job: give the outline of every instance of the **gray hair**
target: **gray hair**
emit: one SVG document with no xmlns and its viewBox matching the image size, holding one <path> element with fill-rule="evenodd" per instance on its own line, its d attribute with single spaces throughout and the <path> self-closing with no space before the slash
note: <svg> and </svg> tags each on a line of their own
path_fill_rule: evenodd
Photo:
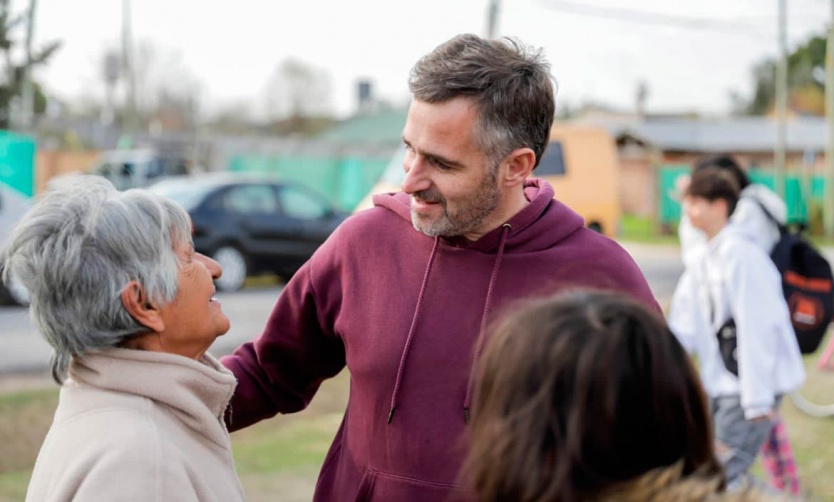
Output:
<svg viewBox="0 0 834 502">
<path fill-rule="evenodd" d="M 541 49 L 535 50 L 514 39 L 490 40 L 470 34 L 456 36 L 438 47 L 418 61 L 411 71 L 409 87 L 415 99 L 430 103 L 439 103 L 458 97 L 469 97 L 478 108 L 479 130 L 475 132 L 475 139 L 481 150 L 494 166 L 508 154 L 517 148 L 530 147 L 535 153 L 537 166 L 547 146 L 555 111 L 555 87 L 549 64 L 544 60 Z"/>
<path fill-rule="evenodd" d="M 4 254 L 3 280 L 8 283 L 12 274 L 31 292 L 31 317 L 52 348 L 52 375 L 60 383 L 65 379 L 71 358 L 87 352 L 120 345 L 127 337 L 149 332 L 123 308 L 121 291 L 133 279 L 141 284 L 149 300 L 161 305 L 173 300 L 177 291 L 177 280 L 180 263 L 174 247 L 192 243 L 190 218 L 182 207 L 163 197 L 144 190 L 117 191 L 109 181 L 97 176 L 78 176 L 41 196 L 16 227 Z"/>
</svg>

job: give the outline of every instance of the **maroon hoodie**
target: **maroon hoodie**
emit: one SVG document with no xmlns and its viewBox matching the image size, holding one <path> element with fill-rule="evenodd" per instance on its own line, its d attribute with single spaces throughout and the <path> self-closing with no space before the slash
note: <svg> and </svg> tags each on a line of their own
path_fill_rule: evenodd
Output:
<svg viewBox="0 0 834 502">
<path fill-rule="evenodd" d="M 347 365 L 351 380 L 349 402 L 340 428 L 322 466 L 315 494 L 316 501 L 439 501 L 466 498 L 467 492 L 459 486 L 458 471 L 465 453 L 464 432 L 468 418 L 473 362 L 482 349 L 481 329 L 520 299 L 544 295 L 569 287 L 584 286 L 625 291 L 657 310 L 657 305 L 644 277 L 630 256 L 615 242 L 583 227 L 582 218 L 555 199 L 552 187 L 542 180 L 531 179 L 524 190 L 530 203 L 507 223 L 473 242 L 463 238 L 430 238 L 412 228 L 408 195 L 400 193 L 374 197 L 375 207 L 346 220 L 287 285 L 278 300 L 262 335 L 221 360 L 239 379 L 227 422 L 232 431 L 280 413 L 291 413 L 305 408 L 323 380 L 336 375 Z"/>
</svg>

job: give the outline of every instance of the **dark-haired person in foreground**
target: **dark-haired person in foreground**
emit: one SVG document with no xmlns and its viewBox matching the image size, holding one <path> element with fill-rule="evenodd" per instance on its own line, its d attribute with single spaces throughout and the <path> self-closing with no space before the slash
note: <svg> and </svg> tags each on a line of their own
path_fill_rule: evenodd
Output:
<svg viewBox="0 0 834 502">
<path fill-rule="evenodd" d="M 478 502 L 655 502 L 751 501 L 768 499 L 753 489 L 725 495 L 723 471 L 714 453 L 708 403 L 697 374 L 686 353 L 660 315 L 624 295 L 608 292 L 577 290 L 526 303 L 497 325 L 479 364 L 469 442 L 471 447 L 461 476 L 475 487 Z"/>
<path fill-rule="evenodd" d="M 510 301 L 549 294 L 569 286 L 586 285 L 623 291 L 657 310 L 655 299 L 637 265 L 618 244 L 584 227 L 582 218 L 555 199 L 552 186 L 531 177 L 548 143 L 554 112 L 554 89 L 549 68 L 539 52 L 512 40 L 489 40 L 462 34 L 442 44 L 415 64 L 409 82 L 413 97 L 402 136 L 405 148 L 403 192 L 376 196 L 375 207 L 347 219 L 285 287 L 262 334 L 221 361 L 240 379 L 227 424 L 235 430 L 276 415 L 305 409 L 322 382 L 348 367 L 350 374 L 350 397 L 343 421 L 323 464 L 315 494 L 316 501 L 445 501 L 472 495 L 456 479 L 465 450 L 460 440 L 469 420 L 474 366 L 484 341 L 482 328 Z"/>
</svg>

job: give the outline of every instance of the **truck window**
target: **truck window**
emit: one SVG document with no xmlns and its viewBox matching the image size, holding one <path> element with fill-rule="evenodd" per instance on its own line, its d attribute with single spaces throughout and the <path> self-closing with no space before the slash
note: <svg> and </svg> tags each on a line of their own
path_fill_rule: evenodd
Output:
<svg viewBox="0 0 834 502">
<path fill-rule="evenodd" d="M 562 145 L 560 141 L 551 141 L 546 149 L 538 167 L 533 172 L 532 176 L 539 177 L 549 175 L 564 175 L 566 171 Z"/>
</svg>

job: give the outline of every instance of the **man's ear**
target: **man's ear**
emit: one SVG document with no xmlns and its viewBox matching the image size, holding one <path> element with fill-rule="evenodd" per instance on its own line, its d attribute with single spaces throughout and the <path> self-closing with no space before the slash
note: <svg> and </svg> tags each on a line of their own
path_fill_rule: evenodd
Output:
<svg viewBox="0 0 834 502">
<path fill-rule="evenodd" d="M 164 323 L 159 310 L 148 297 L 143 286 L 135 280 L 131 280 L 123 289 L 121 295 L 122 302 L 124 307 L 131 316 L 141 325 L 157 333 L 161 333 L 164 329 Z"/>
<path fill-rule="evenodd" d="M 535 165 L 536 157 L 533 150 L 525 147 L 517 149 L 510 153 L 504 160 L 506 168 L 502 170 L 502 179 L 500 180 L 504 186 L 514 186 L 523 185 L 524 182 L 531 174 Z"/>
</svg>

